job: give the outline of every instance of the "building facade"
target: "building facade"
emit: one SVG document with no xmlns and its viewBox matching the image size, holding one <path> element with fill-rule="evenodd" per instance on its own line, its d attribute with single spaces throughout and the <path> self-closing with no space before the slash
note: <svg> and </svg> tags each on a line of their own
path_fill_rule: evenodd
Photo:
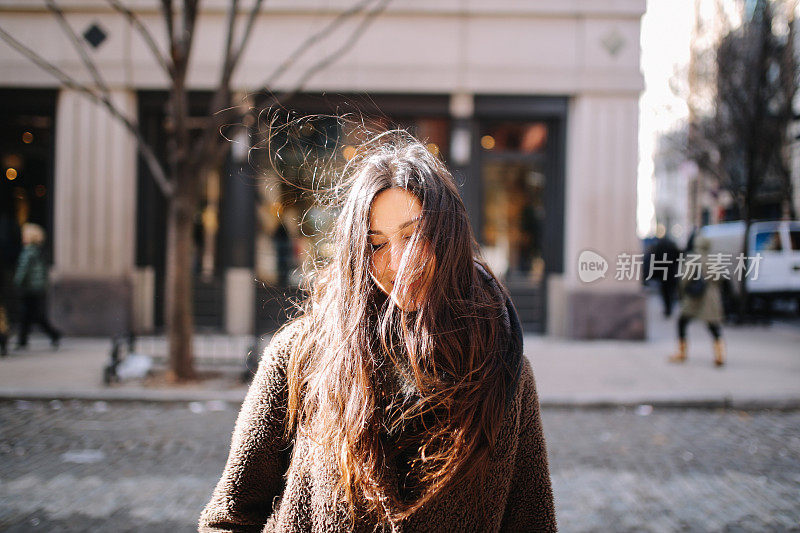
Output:
<svg viewBox="0 0 800 533">
<path fill-rule="evenodd" d="M 507 284 L 527 330 L 579 338 L 643 338 L 645 330 L 644 299 L 635 280 L 615 280 L 613 262 L 619 254 L 640 251 L 635 231 L 638 100 L 643 85 L 639 67 L 639 31 L 645 0 L 592 1 L 500 0 L 491 3 L 466 0 L 390 2 L 342 56 L 303 84 L 303 93 L 286 104 L 299 113 L 328 113 L 348 109 L 410 128 L 454 170 L 486 261 Z M 53 291 L 51 306 L 56 319 L 73 333 L 98 334 L 121 329 L 154 330 L 163 322 L 164 204 L 138 157 L 133 139 L 103 108 L 68 88 L 0 41 L 0 83 L 8 132 L 1 148 L 6 168 L 21 167 L 14 180 L 5 179 L 3 193 L 13 200 L 16 219 L 42 222 L 51 234 Z M 229 333 L 260 333 L 273 327 L 297 282 L 297 265 L 315 242 L 299 229 L 306 223 L 325 224 L 326 214 L 313 211 L 271 181 L 270 172 L 246 146 L 234 146 L 225 166 L 203 178 L 203 200 L 198 207 L 195 256 L 197 324 Z M 167 83 L 138 33 L 102 1 L 64 0 L 61 4 L 77 33 L 104 37 L 89 51 L 111 90 L 113 100 L 157 144 L 162 132 Z M 233 85 L 244 96 L 255 92 L 305 38 L 351 6 L 344 0 L 275 1 L 265 3 Z M 2 28 L 61 68 L 88 83 L 80 60 L 50 12 L 25 1 L 0 5 Z M 189 80 L 199 110 L 219 77 L 227 2 L 210 0 L 202 4 Z M 314 62 L 349 39 L 362 19 L 354 18 L 305 53 L 270 86 L 275 91 L 293 91 Z M 141 0 L 128 2 L 163 49 L 165 35 L 157 1 Z M 585 249 L 601 254 L 611 265 L 603 278 L 586 284 L 580 280 L 578 258 Z M 342 139 L 343 131 L 321 121 L 308 134 Z M 24 149 L 44 140 L 36 167 Z"/>
</svg>

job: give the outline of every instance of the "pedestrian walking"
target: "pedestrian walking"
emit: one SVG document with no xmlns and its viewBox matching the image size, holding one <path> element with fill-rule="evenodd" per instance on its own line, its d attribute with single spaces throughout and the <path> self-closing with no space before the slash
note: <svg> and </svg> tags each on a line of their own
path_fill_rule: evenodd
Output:
<svg viewBox="0 0 800 533">
<path fill-rule="evenodd" d="M 521 327 L 512 303 L 488 267 L 476 259 L 477 247 L 455 182 L 440 160 L 408 135 L 396 131 L 363 146 L 349 163 L 343 201 L 332 239 L 332 259 L 310 279 L 302 314 L 275 335 L 263 356 L 237 421 L 227 465 L 199 522 L 200 531 L 252 530 L 304 532 L 375 531 L 555 531 L 556 525 L 547 456 L 533 374 L 528 359 L 522 355 Z"/>
<path fill-rule="evenodd" d="M 655 272 L 655 265 L 659 265 L 658 273 L 656 274 L 659 285 L 663 308 L 663 313 L 665 317 L 671 317 L 673 305 L 676 295 L 678 281 L 677 274 L 680 251 L 678 247 L 672 239 L 666 235 L 657 240 L 652 249 L 650 261 L 651 271 Z"/>
<path fill-rule="evenodd" d="M 22 292 L 22 319 L 16 348 L 23 348 L 27 347 L 30 328 L 34 324 L 40 325 L 50 338 L 52 347 L 57 348 L 62 334 L 51 325 L 46 315 L 45 300 L 47 285 L 47 266 L 43 257 L 42 247 L 45 240 L 45 233 L 42 227 L 33 223 L 25 223 L 22 228 L 22 237 L 23 249 L 19 257 L 14 277 L 14 283 Z"/>
<path fill-rule="evenodd" d="M 724 317 L 721 298 L 720 281 L 708 275 L 709 255 L 711 242 L 707 237 L 697 236 L 694 240 L 694 254 L 687 254 L 686 259 L 694 255 L 697 261 L 684 261 L 684 268 L 679 281 L 679 289 L 681 294 L 680 307 L 680 315 L 677 322 L 679 344 L 678 351 L 669 358 L 671 362 L 680 363 L 687 360 L 687 352 L 686 328 L 691 319 L 697 319 L 705 322 L 713 338 L 714 364 L 720 368 L 725 362 L 725 348 L 721 333 L 721 324 Z"/>
</svg>

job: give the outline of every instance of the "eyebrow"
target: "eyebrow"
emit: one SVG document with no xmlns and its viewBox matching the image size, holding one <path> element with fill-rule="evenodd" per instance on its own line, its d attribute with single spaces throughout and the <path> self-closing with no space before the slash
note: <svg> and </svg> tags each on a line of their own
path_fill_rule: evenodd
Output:
<svg viewBox="0 0 800 533">
<path fill-rule="evenodd" d="M 397 231 L 399 231 L 415 223 L 420 221 L 423 217 L 420 215 L 403 223 L 398 226 Z M 368 232 L 368 236 L 377 235 L 384 235 L 383 232 L 370 230 Z"/>
</svg>

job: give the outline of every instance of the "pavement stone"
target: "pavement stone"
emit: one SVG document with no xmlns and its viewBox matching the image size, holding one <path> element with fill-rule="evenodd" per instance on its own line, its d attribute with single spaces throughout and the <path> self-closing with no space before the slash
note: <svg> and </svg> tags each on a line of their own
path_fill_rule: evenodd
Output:
<svg viewBox="0 0 800 533">
<path fill-rule="evenodd" d="M 650 409 L 619 407 L 606 409 L 546 408 L 542 411 L 560 530 L 569 532 L 776 531 L 800 531 L 800 412 L 763 410 L 750 412 L 727 409 Z M 233 404 L 215 402 L 177 403 L 125 402 L 55 402 L 0 401 L 0 531 L 195 531 L 197 516 L 209 498 L 226 460 L 237 409 Z"/>
</svg>

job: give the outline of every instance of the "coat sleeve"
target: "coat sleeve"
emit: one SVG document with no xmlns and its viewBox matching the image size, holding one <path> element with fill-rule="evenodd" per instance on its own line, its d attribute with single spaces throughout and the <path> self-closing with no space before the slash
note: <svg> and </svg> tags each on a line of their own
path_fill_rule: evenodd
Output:
<svg viewBox="0 0 800 533">
<path fill-rule="evenodd" d="M 25 284 L 25 280 L 27 276 L 30 266 L 31 256 L 30 249 L 27 247 L 20 253 L 13 280 L 13 282 L 16 287 L 23 288 Z"/>
<path fill-rule="evenodd" d="M 273 501 L 282 496 L 292 444 L 284 437 L 287 395 L 286 364 L 297 327 L 288 326 L 275 335 L 263 355 L 236 422 L 227 463 L 210 501 L 200 515 L 198 532 L 234 531 L 238 532 L 261 531 L 273 510 Z"/>
<path fill-rule="evenodd" d="M 547 532 L 556 531 L 557 527 L 547 454 L 534 378 L 529 361 L 525 357 L 517 393 L 521 395 L 518 443 L 515 458 L 515 464 L 501 530 L 511 532 Z"/>
</svg>

